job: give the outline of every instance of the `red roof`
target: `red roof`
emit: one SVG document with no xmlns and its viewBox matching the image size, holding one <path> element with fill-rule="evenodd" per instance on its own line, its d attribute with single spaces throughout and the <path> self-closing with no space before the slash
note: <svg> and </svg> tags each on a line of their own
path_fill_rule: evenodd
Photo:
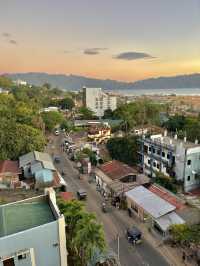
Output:
<svg viewBox="0 0 200 266">
<path fill-rule="evenodd" d="M 70 200 L 74 199 L 74 197 L 73 192 L 60 192 L 60 195 L 62 199 L 66 201 L 70 201 Z"/>
<path fill-rule="evenodd" d="M 7 172 L 11 173 L 16 174 L 21 174 L 21 171 L 19 167 L 18 161 L 4 160 L 6 161 L 0 161 L 0 173 L 9 173 Z"/>
<path fill-rule="evenodd" d="M 128 166 L 128 165 L 116 160 L 114 160 L 109 162 L 108 162 L 104 164 L 99 167 L 102 172 L 108 176 L 113 180 L 118 179 L 120 179 L 126 176 L 130 175 L 134 175 L 138 172 L 136 170 Z"/>
<path fill-rule="evenodd" d="M 162 189 L 162 188 L 155 185 L 151 185 L 148 189 L 155 194 L 161 198 L 165 200 L 171 204 L 176 207 L 177 211 L 178 210 L 185 208 L 186 206 L 178 199 L 165 189 Z"/>
</svg>

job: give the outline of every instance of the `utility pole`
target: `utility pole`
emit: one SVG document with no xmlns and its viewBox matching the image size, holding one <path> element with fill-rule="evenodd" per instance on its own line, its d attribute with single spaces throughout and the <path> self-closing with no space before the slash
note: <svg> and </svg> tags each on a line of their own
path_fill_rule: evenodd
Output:
<svg viewBox="0 0 200 266">
<path fill-rule="evenodd" d="M 117 249 L 118 261 L 119 259 L 119 234 L 117 234 L 117 247 L 118 245 Z"/>
</svg>

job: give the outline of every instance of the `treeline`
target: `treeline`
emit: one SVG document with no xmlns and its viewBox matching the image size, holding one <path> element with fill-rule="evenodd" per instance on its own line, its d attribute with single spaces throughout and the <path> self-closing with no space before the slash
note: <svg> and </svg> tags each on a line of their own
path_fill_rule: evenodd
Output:
<svg viewBox="0 0 200 266">
<path fill-rule="evenodd" d="M 200 141 L 200 116 L 196 117 L 188 117 L 181 115 L 177 115 L 170 117 L 168 121 L 165 124 L 164 122 L 164 127 L 165 127 L 170 131 L 174 133 L 177 133 L 178 137 L 181 138 L 187 137 L 187 140 L 194 142 L 197 138 L 198 141 Z"/>
<path fill-rule="evenodd" d="M 23 154 L 35 150 L 42 151 L 46 143 L 45 131 L 50 131 L 58 124 L 67 122 L 66 121 L 62 113 L 55 112 L 41 113 L 42 108 L 49 106 L 52 100 L 53 99 L 61 96 L 65 99 L 65 94 L 57 88 L 50 88 L 47 84 L 41 87 L 29 86 L 18 86 L 5 77 L 0 76 L 0 87 L 4 88 L 9 90 L 10 94 L 0 94 L 0 160 L 11 159 L 16 159 Z"/>
</svg>

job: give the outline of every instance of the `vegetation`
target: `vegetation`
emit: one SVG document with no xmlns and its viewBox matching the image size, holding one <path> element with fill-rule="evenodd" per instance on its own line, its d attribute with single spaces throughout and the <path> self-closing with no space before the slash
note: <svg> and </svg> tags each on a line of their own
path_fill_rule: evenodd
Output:
<svg viewBox="0 0 200 266">
<path fill-rule="evenodd" d="M 174 193 L 177 193 L 177 187 L 175 183 L 175 179 L 171 177 L 166 176 L 162 173 L 160 172 L 156 172 L 155 182 L 160 185 L 164 187 Z"/>
<path fill-rule="evenodd" d="M 180 245 L 186 246 L 190 246 L 191 244 L 200 245 L 200 224 L 190 226 L 186 224 L 180 224 L 178 225 L 172 225 L 170 229 L 170 232 L 174 242 Z"/>
<path fill-rule="evenodd" d="M 138 146 L 137 137 L 133 136 L 125 136 L 127 137 L 123 137 L 111 138 L 107 143 L 107 147 L 111 157 L 114 159 L 121 161 L 130 165 L 136 165 L 138 162 L 138 154 L 137 156 Z"/>
<path fill-rule="evenodd" d="M 194 142 L 197 138 L 200 142 L 200 117 L 188 117 L 181 115 L 177 115 L 169 118 L 169 119 L 164 125 L 169 131 L 176 132 L 180 138 L 182 138 L 186 135 L 188 140 Z"/>
<path fill-rule="evenodd" d="M 72 109 L 75 105 L 75 104 L 72 98 L 70 97 L 66 97 L 62 99 L 55 99 L 51 100 L 50 105 L 51 105 L 59 107 L 64 110 L 69 109 L 67 110 L 72 110 Z"/>
<path fill-rule="evenodd" d="M 1 88 L 5 88 L 6 89 L 11 88 L 12 84 L 12 81 L 6 77 L 4 76 L 0 76 L 0 86 Z"/>
<path fill-rule="evenodd" d="M 75 200 L 69 202 L 65 202 L 59 198 L 58 203 L 60 210 L 64 215 L 66 224 L 66 242 L 68 253 L 68 259 L 69 265 L 86 266 L 88 262 L 91 258 L 96 249 L 101 250 L 99 251 L 104 251 L 106 247 L 105 239 L 102 225 L 98 224 L 96 220 L 96 216 L 85 211 L 83 204 L 79 201 Z"/>
<path fill-rule="evenodd" d="M 42 114 L 42 118 L 45 124 L 45 128 L 49 131 L 52 131 L 54 128 L 62 123 L 63 123 L 64 119 L 64 116 L 60 113 L 56 111 L 51 111 L 49 112 L 43 112 Z"/>
<path fill-rule="evenodd" d="M 79 112 L 81 116 L 82 119 L 87 119 L 85 120 L 89 119 L 93 119 L 94 117 L 95 116 L 93 111 L 88 108 L 83 106 L 84 107 L 80 107 L 79 110 Z"/>
</svg>

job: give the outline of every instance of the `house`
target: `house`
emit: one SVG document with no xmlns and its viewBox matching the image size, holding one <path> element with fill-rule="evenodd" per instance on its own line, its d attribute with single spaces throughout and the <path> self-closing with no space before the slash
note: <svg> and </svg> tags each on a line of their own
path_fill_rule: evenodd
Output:
<svg viewBox="0 0 200 266">
<path fill-rule="evenodd" d="M 34 151 L 24 155 L 19 158 L 19 166 L 21 167 L 24 178 L 24 182 L 26 183 L 32 181 L 31 184 L 36 188 L 50 187 L 51 186 L 55 188 L 63 187 L 64 185 L 66 188 L 66 183 L 60 174 L 57 170 L 54 165 L 51 157 L 48 153 L 44 153 L 36 151 Z"/>
<path fill-rule="evenodd" d="M 117 107 L 117 97 L 114 95 L 104 92 L 103 92 L 101 88 L 88 88 L 84 87 L 83 90 L 83 105 L 88 108 L 94 112 L 96 116 L 101 117 L 104 115 L 104 111 L 108 109 L 115 110 Z"/>
<path fill-rule="evenodd" d="M 51 188 L 45 189 L 45 194 L 19 201 L 6 204 L 0 206 L 0 265 L 3 266 L 12 265 L 10 266 L 18 265 L 33 266 L 37 265 L 42 266 L 67 266 L 67 253 L 66 246 L 65 223 L 64 216 L 60 212 L 56 203 L 56 198 L 54 190 Z"/>
<path fill-rule="evenodd" d="M 167 201 L 161 198 L 143 186 L 138 186 L 129 191 L 125 193 L 127 200 L 127 204 L 128 208 L 133 214 L 137 215 L 140 220 L 148 222 L 149 225 L 165 237 L 167 236 L 170 225 L 175 224 L 182 224 L 186 222 L 175 212 L 176 206 L 172 205 Z"/>
<path fill-rule="evenodd" d="M 110 193 L 112 192 L 115 194 L 112 196 L 118 196 L 126 191 L 130 190 L 133 187 L 149 182 L 149 178 L 144 178 L 144 175 L 141 175 L 138 171 L 138 170 L 131 167 L 126 164 L 116 160 L 114 160 L 103 164 L 96 168 L 94 172 L 95 172 L 95 176 L 97 185 L 98 185 L 102 192 L 102 194 L 106 193 Z"/>
<path fill-rule="evenodd" d="M 18 161 L 4 160 L 6 161 L 0 161 L 0 189 L 6 188 L 6 189 L 10 188 L 13 189 L 19 186 L 20 188 L 21 184 L 19 178 L 21 174 L 21 170 L 19 167 Z"/>
<path fill-rule="evenodd" d="M 98 143 L 99 143 L 110 138 L 111 136 L 111 129 L 109 125 L 107 124 L 100 124 L 98 125 L 94 125 L 90 126 L 89 130 L 88 131 L 88 138 L 90 141 L 94 141 Z"/>
<path fill-rule="evenodd" d="M 167 136 L 167 132 L 165 131 L 164 135 L 159 134 L 157 135 L 152 135 L 146 139 L 144 136 L 140 139 L 141 147 L 140 151 L 141 167 L 143 170 L 143 172 L 151 177 L 155 177 L 156 171 L 162 172 L 164 175 L 174 177 L 177 181 L 182 182 L 183 186 L 185 192 L 187 192 L 200 187 L 200 146 L 196 140 L 195 143 L 189 142 L 184 137 L 184 140 L 179 140 L 175 134 L 174 138 Z"/>
</svg>

